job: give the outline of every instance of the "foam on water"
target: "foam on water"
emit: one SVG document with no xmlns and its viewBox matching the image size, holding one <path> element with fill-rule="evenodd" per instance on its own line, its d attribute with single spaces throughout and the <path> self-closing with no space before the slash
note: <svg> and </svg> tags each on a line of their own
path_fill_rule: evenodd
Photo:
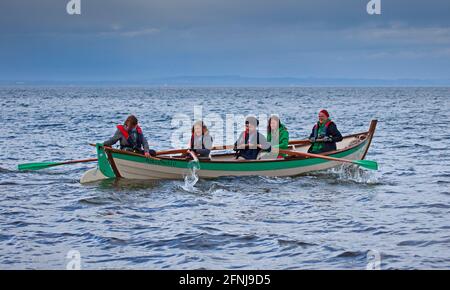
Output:
<svg viewBox="0 0 450 290">
<path fill-rule="evenodd" d="M 189 162 L 188 167 L 189 171 L 188 172 L 184 178 L 184 184 L 182 187 L 183 190 L 190 192 L 198 192 L 198 189 L 195 188 L 195 184 L 198 182 L 199 178 L 197 174 L 198 169 L 199 171 L 200 166 L 199 162 L 197 160 L 193 160 Z"/>
<path fill-rule="evenodd" d="M 363 184 L 370 184 L 374 185 L 380 183 L 379 178 L 380 180 L 381 175 L 378 171 L 368 170 L 363 169 L 356 165 L 350 164 L 344 164 L 342 165 L 327 171 L 335 175 L 336 175 L 339 180 L 346 181 L 350 181 Z"/>
</svg>

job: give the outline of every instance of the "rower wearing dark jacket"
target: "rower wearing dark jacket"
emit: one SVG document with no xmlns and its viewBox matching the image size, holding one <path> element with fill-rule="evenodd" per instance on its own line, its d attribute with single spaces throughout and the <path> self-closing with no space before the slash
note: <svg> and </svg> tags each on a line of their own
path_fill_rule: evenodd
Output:
<svg viewBox="0 0 450 290">
<path fill-rule="evenodd" d="M 151 155 L 155 157 L 156 153 L 154 150 L 149 149 L 149 145 L 144 135 L 143 134 L 142 130 L 138 124 L 138 119 L 133 115 L 128 116 L 128 117 L 123 125 L 118 125 L 114 136 L 109 139 L 102 144 L 105 146 L 111 146 L 120 141 L 120 149 L 137 153 L 143 154 L 148 157 Z"/>
<path fill-rule="evenodd" d="M 312 144 L 308 151 L 310 153 L 322 153 L 337 150 L 336 143 L 342 141 L 343 138 L 337 127 L 335 123 L 329 119 L 329 113 L 325 110 L 321 110 L 318 116 L 319 120 L 314 126 L 310 135 L 310 140 Z"/>
<path fill-rule="evenodd" d="M 270 151 L 272 145 L 268 142 L 263 134 L 259 133 L 258 129 L 259 121 L 255 117 L 251 116 L 246 118 L 245 125 L 245 131 L 241 133 L 238 139 L 234 145 L 237 159 L 256 160 L 260 151 Z"/>
</svg>

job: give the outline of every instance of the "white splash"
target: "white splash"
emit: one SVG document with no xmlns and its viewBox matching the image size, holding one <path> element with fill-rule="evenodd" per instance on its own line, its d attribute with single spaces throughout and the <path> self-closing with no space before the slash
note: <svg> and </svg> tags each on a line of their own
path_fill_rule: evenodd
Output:
<svg viewBox="0 0 450 290">
<path fill-rule="evenodd" d="M 371 184 L 375 184 L 379 183 L 379 177 L 377 173 L 373 171 L 361 169 L 359 166 L 353 165 L 344 164 L 337 167 L 329 170 L 333 173 L 337 175 L 339 180 L 343 180 L 352 181 L 358 183 Z"/>
<path fill-rule="evenodd" d="M 184 178 L 184 185 L 182 186 L 183 190 L 190 192 L 195 192 L 199 191 L 195 188 L 195 184 L 198 182 L 199 178 L 196 173 L 200 167 L 200 165 L 198 161 L 193 160 L 189 162 L 188 167 L 189 170 L 187 174 Z"/>
</svg>

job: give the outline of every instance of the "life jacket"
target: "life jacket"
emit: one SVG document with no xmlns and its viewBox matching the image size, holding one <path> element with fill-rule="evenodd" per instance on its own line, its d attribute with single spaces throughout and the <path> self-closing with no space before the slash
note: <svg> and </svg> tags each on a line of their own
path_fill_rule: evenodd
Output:
<svg viewBox="0 0 450 290">
<path fill-rule="evenodd" d="M 318 137 L 318 133 L 319 123 L 318 121 L 314 126 L 314 137 L 316 138 Z M 326 133 L 328 131 L 328 127 L 334 122 L 330 120 L 326 123 L 325 124 L 325 129 Z"/>
<path fill-rule="evenodd" d="M 260 150 L 259 148 L 249 148 L 249 134 L 248 130 L 244 130 L 244 139 L 245 149 L 240 149 L 236 150 L 236 159 L 240 157 L 241 156 L 245 158 L 245 159 L 254 160 L 256 159 L 258 154 L 259 154 Z M 257 136 L 257 144 L 259 144 L 259 131 L 256 132 Z"/>
<path fill-rule="evenodd" d="M 245 149 L 249 149 L 248 143 L 249 145 L 249 139 L 250 135 L 248 130 L 246 129 L 244 132 L 244 141 Z M 259 144 L 259 132 L 258 130 L 256 131 L 257 137 L 257 144 Z M 251 149 L 255 149 L 257 148 L 253 148 Z"/>
<path fill-rule="evenodd" d="M 143 133 L 141 128 L 137 125 L 136 128 L 137 134 L 137 138 L 135 142 L 126 129 L 124 125 L 117 125 L 117 129 L 120 131 L 127 141 L 129 145 L 130 146 L 125 146 L 121 145 L 120 149 L 129 148 L 130 148 L 134 150 L 141 150 L 143 143 Z"/>
<path fill-rule="evenodd" d="M 194 146 L 194 139 L 195 137 L 194 132 L 191 136 L 190 147 L 190 149 L 193 149 L 191 150 L 195 149 Z M 202 149 L 206 149 L 206 148 L 204 144 L 204 135 L 202 132 Z"/>
</svg>

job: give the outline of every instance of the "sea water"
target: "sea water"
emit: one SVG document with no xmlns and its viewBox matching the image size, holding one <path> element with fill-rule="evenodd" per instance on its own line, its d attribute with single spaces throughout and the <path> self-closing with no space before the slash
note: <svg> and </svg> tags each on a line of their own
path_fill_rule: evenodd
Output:
<svg viewBox="0 0 450 290">
<path fill-rule="evenodd" d="M 78 253 L 80 267 L 84 269 L 115 268 L 146 269 L 306 269 L 365 269 L 370 265 L 379 265 L 381 269 L 448 268 L 450 264 L 450 88 L 157 88 L 135 87 L 22 87 L 0 87 L 1 132 L 0 145 L 0 269 L 44 268 L 65 269 L 70 261 L 70 253 Z M 367 159 L 379 161 L 380 169 L 376 172 L 347 166 L 297 177 L 276 178 L 260 177 L 227 177 L 208 180 L 196 180 L 195 174 L 176 181 L 145 181 L 111 180 L 85 185 L 78 183 L 81 175 L 96 164 L 80 164 L 30 172 L 17 172 L 17 164 L 26 162 L 71 160 L 95 157 L 95 151 L 88 143 L 102 142 L 113 134 L 116 126 L 130 113 L 136 114 L 147 137 L 155 149 L 171 149 L 172 119 L 177 112 L 192 116 L 194 105 L 202 106 L 204 114 L 278 114 L 289 131 L 291 139 L 307 138 L 321 108 L 327 108 L 343 135 L 367 130 L 371 119 L 378 119 L 379 123 Z"/>
</svg>

